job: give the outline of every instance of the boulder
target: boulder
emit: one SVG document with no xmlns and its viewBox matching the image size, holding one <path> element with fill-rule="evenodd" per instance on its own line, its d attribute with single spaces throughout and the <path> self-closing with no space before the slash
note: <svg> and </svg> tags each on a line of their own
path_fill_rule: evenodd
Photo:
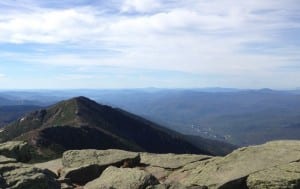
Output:
<svg viewBox="0 0 300 189">
<path fill-rule="evenodd" d="M 119 168 L 111 166 L 112 167 L 109 167 L 103 172 L 99 178 L 92 181 L 86 184 L 84 188 L 87 189 L 106 189 L 110 188 L 121 189 L 144 189 L 148 186 L 159 184 L 158 180 L 153 176 L 150 174 L 136 168 Z"/>
<path fill-rule="evenodd" d="M 0 164 L 0 188 L 21 189 L 29 188 L 32 189 L 41 189 L 45 188 L 50 189 L 59 189 L 60 187 L 59 183 L 57 182 L 55 178 L 55 174 L 54 174 L 47 170 L 39 169 L 30 165 L 19 163 L 8 163 L 4 164 Z"/>
<path fill-rule="evenodd" d="M 62 163 L 64 167 L 62 171 L 62 175 L 66 178 L 70 178 L 74 183 L 83 184 L 92 180 L 99 177 L 104 170 L 109 166 L 124 167 L 132 167 L 138 165 L 140 161 L 140 157 L 139 153 L 123 151 L 124 150 L 115 150 L 109 149 L 111 150 L 74 150 L 68 151 L 63 154 Z"/>
<path fill-rule="evenodd" d="M 282 189 L 293 189 L 300 188 L 300 162 L 293 162 L 291 163 L 277 166 L 266 169 L 249 175 L 247 179 L 247 185 L 249 189 L 259 189 L 263 188 Z"/>
<path fill-rule="evenodd" d="M 141 153 L 141 163 L 147 165 L 149 165 L 155 167 L 159 167 L 167 169 L 177 169 L 182 167 L 185 166 L 185 165 L 193 162 L 205 160 L 211 158 L 211 156 L 202 155 L 186 154 L 170 154 L 172 153 L 166 154 L 157 154 L 145 153 Z"/>
<path fill-rule="evenodd" d="M 286 164 L 291 162 L 300 160 L 300 141 L 275 141 L 260 145 L 241 148 L 222 158 L 213 158 L 210 160 L 205 161 L 201 163 L 197 162 L 195 167 L 185 171 L 179 170 L 175 174 L 170 175 L 170 179 L 177 179 L 177 181 L 187 186 L 198 185 L 203 186 L 207 186 L 210 188 L 242 188 L 246 187 L 246 180 L 247 176 L 253 173 L 272 167 L 283 164 Z M 182 168 L 186 170 L 186 167 Z"/>
<path fill-rule="evenodd" d="M 21 141 L 8 141 L 10 142 L 2 143 L 0 145 L 0 155 L 7 156 L 5 157 L 13 158 L 20 162 L 27 162 L 31 159 L 30 148 L 30 147 L 27 142 Z"/>
</svg>

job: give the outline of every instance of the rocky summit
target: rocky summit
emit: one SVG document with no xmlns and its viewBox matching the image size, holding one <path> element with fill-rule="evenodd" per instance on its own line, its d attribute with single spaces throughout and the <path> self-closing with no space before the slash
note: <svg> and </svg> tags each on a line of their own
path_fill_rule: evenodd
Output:
<svg viewBox="0 0 300 189">
<path fill-rule="evenodd" d="M 259 145 L 240 148 L 223 157 L 203 155 L 187 154 L 159 154 L 140 152 L 132 152 L 114 149 L 104 150 L 71 150 L 64 152 L 62 157 L 58 159 L 46 162 L 34 164 L 22 161 L 28 158 L 25 148 L 21 148 L 27 145 L 23 142 L 12 142 L 0 144 L 3 148 L 0 151 L 0 188 L 23 189 L 56 189 L 60 188 L 69 189 L 260 189 L 264 188 L 281 189 L 296 189 L 300 188 L 300 141 L 295 141 L 287 140 L 285 141 L 274 141 Z M 18 144 L 20 148 L 15 148 Z"/>
</svg>

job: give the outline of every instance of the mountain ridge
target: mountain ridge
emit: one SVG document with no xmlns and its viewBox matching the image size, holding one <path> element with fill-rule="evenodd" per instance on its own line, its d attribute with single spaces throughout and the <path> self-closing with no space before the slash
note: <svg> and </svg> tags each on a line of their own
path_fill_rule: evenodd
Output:
<svg viewBox="0 0 300 189">
<path fill-rule="evenodd" d="M 10 140 L 23 140 L 27 141 L 32 145 L 39 149 L 38 151 L 43 151 L 49 156 L 56 156 L 66 150 L 73 149 L 82 149 L 91 148 L 100 149 L 117 148 L 127 150 L 140 151 L 144 151 L 156 153 L 187 153 L 212 154 L 208 150 L 197 147 L 184 139 L 183 135 L 162 127 L 150 121 L 120 109 L 104 105 L 101 105 L 85 97 L 81 96 L 68 100 L 62 101 L 45 109 L 35 111 L 7 126 L 3 130 L 0 134 L 0 141 L 3 142 Z"/>
</svg>

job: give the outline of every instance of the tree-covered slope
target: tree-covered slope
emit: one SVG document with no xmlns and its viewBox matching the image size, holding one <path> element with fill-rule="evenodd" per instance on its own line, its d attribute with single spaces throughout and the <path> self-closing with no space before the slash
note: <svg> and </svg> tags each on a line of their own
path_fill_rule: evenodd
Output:
<svg viewBox="0 0 300 189">
<path fill-rule="evenodd" d="M 10 140 L 25 140 L 37 148 L 40 152 L 53 155 L 60 154 L 65 150 L 72 149 L 77 149 L 92 148 L 101 149 L 116 148 L 137 151 L 143 151 L 161 153 L 166 153 L 170 152 L 177 153 L 194 153 L 211 154 L 209 150 L 199 148 L 186 141 L 182 135 L 164 128 L 152 122 L 122 110 L 99 104 L 91 100 L 84 97 L 71 98 L 73 99 L 60 102 L 46 109 L 39 110 L 31 113 L 26 116 L 7 126 L 3 130 L 0 134 L 0 139 L 2 142 Z"/>
</svg>

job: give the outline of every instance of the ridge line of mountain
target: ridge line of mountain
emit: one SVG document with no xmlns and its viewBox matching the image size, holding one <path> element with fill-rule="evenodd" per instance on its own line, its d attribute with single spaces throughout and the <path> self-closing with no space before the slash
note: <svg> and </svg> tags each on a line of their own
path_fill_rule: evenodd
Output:
<svg viewBox="0 0 300 189">
<path fill-rule="evenodd" d="M 65 150 L 95 148 L 96 149 L 105 149 L 114 148 L 135 151 L 143 151 L 157 153 L 190 153 L 216 155 L 223 155 L 232 151 L 236 147 L 223 143 L 215 143 L 205 139 L 198 137 L 196 141 L 186 139 L 188 137 L 154 123 L 141 117 L 117 108 L 99 104 L 94 101 L 82 96 L 59 102 L 45 109 L 38 110 L 30 113 L 18 120 L 6 126 L 0 134 L 0 141 L 3 142 L 11 140 L 22 140 L 26 141 L 33 146 L 39 158 L 43 159 L 45 158 L 52 159 L 61 155 Z"/>
</svg>

